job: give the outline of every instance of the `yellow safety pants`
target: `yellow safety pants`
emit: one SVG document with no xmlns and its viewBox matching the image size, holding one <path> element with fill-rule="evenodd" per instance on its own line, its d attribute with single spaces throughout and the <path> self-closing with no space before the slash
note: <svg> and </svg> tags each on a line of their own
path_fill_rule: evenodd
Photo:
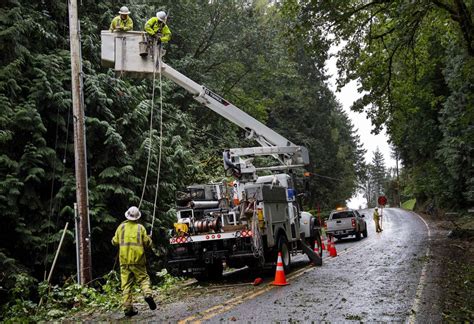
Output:
<svg viewBox="0 0 474 324">
<path fill-rule="evenodd" d="M 124 310 L 129 310 L 133 308 L 133 304 L 132 289 L 134 283 L 138 284 L 141 288 L 144 297 L 152 296 L 151 284 L 149 276 L 146 270 L 146 265 L 137 265 L 121 265 L 121 278 L 122 298 L 122 302 Z"/>
<path fill-rule="evenodd" d="M 381 232 L 382 230 L 382 229 L 380 225 L 380 218 L 376 217 L 378 218 L 374 218 L 376 228 L 376 232 Z"/>
</svg>

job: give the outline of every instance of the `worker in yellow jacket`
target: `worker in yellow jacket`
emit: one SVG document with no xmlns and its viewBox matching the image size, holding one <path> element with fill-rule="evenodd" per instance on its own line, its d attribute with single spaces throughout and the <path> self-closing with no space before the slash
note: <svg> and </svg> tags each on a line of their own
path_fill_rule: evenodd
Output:
<svg viewBox="0 0 474 324">
<path fill-rule="evenodd" d="M 115 17 L 112 21 L 109 29 L 111 32 L 118 31 L 131 31 L 133 28 L 133 21 L 129 16 L 130 12 L 128 8 L 129 7 L 124 6 L 122 8 L 121 6 L 119 13 L 120 15 Z"/>
<path fill-rule="evenodd" d="M 113 245 L 119 246 L 119 256 L 121 276 L 122 299 L 125 315 L 130 317 L 139 313 L 133 307 L 132 287 L 134 283 L 138 284 L 141 288 L 146 301 L 152 311 L 157 308 L 153 298 L 151 288 L 150 279 L 147 273 L 146 266 L 145 248 L 151 248 L 152 244 L 152 240 L 147 234 L 143 225 L 136 222 L 141 217 L 141 213 L 137 207 L 133 206 L 126 211 L 125 216 L 127 220 L 121 223 L 118 227 L 112 240 Z"/>
<path fill-rule="evenodd" d="M 376 231 L 378 233 L 382 231 L 382 229 L 380 223 L 380 219 L 381 217 L 378 212 L 378 208 L 376 207 L 375 207 L 373 215 L 374 223 L 375 221 Z"/>
<path fill-rule="evenodd" d="M 150 38 L 154 38 L 158 44 L 167 43 L 171 38 L 171 32 L 169 28 L 166 23 L 167 19 L 167 14 L 163 11 L 159 11 L 156 13 L 156 17 L 153 17 L 147 21 L 144 28 Z"/>
</svg>

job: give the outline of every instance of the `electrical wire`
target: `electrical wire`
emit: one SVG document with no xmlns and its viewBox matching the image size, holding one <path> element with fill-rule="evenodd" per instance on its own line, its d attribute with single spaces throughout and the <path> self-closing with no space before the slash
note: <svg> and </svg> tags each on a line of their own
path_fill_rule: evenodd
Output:
<svg viewBox="0 0 474 324">
<path fill-rule="evenodd" d="M 50 194 L 49 213 L 48 215 L 47 236 L 50 237 L 50 224 L 52 215 L 54 211 L 53 198 L 54 190 L 54 186 L 56 171 L 56 155 L 53 160 L 53 170 L 51 184 Z M 58 124 L 59 116 L 59 108 L 58 106 L 57 112 L 56 125 L 55 136 L 54 153 L 56 154 L 57 147 L 59 134 L 59 122 Z M 46 252 L 44 262 L 44 268 L 45 274 L 47 271 L 47 259 L 49 252 L 49 243 L 46 243 Z"/>
<path fill-rule="evenodd" d="M 152 236 L 155 218 L 157 201 L 158 194 L 160 181 L 161 161 L 162 154 L 163 132 L 163 105 L 162 82 L 162 75 L 161 71 L 162 67 L 161 56 L 161 45 L 158 50 L 159 74 L 159 79 L 160 101 L 160 119 L 159 150 L 158 163 L 157 178 L 155 190 L 154 204 L 153 207 L 152 222 L 149 236 Z"/>
<path fill-rule="evenodd" d="M 153 82 L 151 106 L 150 117 L 149 138 L 149 145 L 146 170 L 140 201 L 138 206 L 139 210 L 142 204 L 145 192 L 146 186 L 149 170 L 151 157 L 152 143 L 153 118 L 154 103 L 155 93 L 155 89 L 156 69 L 156 65 L 154 61 L 153 74 Z M 160 78 L 161 80 L 161 76 L 160 74 Z"/>
<path fill-rule="evenodd" d="M 316 176 L 318 177 L 327 179 L 332 180 L 343 182 L 346 180 L 331 177 L 327 176 L 320 175 L 315 173 L 311 173 L 312 176 Z"/>
</svg>

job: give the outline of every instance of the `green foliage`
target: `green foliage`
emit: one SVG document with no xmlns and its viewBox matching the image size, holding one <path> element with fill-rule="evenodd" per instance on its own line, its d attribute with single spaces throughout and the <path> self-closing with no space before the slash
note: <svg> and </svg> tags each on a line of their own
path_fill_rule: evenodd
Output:
<svg viewBox="0 0 474 324">
<path fill-rule="evenodd" d="M 223 179 L 221 153 L 224 148 L 256 145 L 247 140 L 243 131 L 193 100 L 192 95 L 163 79 L 161 95 L 158 81 L 128 79 L 100 66 L 100 30 L 107 29 L 119 6 L 115 1 L 83 1 L 80 6 L 82 53 L 90 211 L 94 276 L 99 277 L 113 268 L 115 250 L 109 241 L 128 206 L 139 204 L 143 185 L 142 219 L 148 230 L 151 225 L 156 185 L 160 136 L 159 125 L 163 125 L 161 170 L 154 232 L 155 251 L 159 259 L 163 256 L 167 243 L 165 232 L 174 222 L 174 192 L 190 184 Z M 311 159 L 310 171 L 319 176 L 312 178 L 308 187 L 311 194 L 306 206 L 314 208 L 316 201 L 326 210 L 349 198 L 355 192 L 363 151 L 352 125 L 325 84 L 324 55 L 314 55 L 306 47 L 293 45 L 286 33 L 295 27 L 295 21 L 282 14 L 278 5 L 271 6 L 265 1 L 167 1 L 156 4 L 129 4 L 137 31 L 142 28 L 147 17 L 153 16 L 158 6 L 171 12 L 170 25 L 174 39 L 168 44 L 166 61 L 178 70 L 215 91 L 294 142 L 308 147 Z M 69 37 L 66 3 L 57 0 L 38 2 L 22 0 L 7 0 L 0 10 L 0 191 L 0 233 L 3 243 L 0 251 L 2 272 L 11 273 L 19 270 L 41 279 L 49 269 L 65 222 L 73 224 L 75 193 L 72 108 L 71 103 Z M 116 299 L 103 299 L 97 291 L 69 285 L 59 288 L 61 283 L 75 271 L 75 250 L 72 230 L 67 233 L 52 280 L 54 287 L 41 295 L 47 301 L 45 311 L 30 320 L 61 318 L 71 308 L 96 302 L 106 308 L 115 306 Z M 17 307 L 19 317 L 33 312 L 28 298 L 18 300 L 12 295 L 0 294 L 0 303 Z M 10 290 L 19 282 L 0 277 L 0 285 Z M 151 157 L 148 179 L 144 185 L 149 148 Z M 154 106 L 153 130 L 149 130 L 151 107 Z M 163 120 L 159 113 L 159 94 L 163 99 Z M 154 86 L 157 94 L 153 105 L 150 98 Z"/>
<path fill-rule="evenodd" d="M 121 299 L 120 280 L 119 275 L 114 271 L 112 271 L 100 279 L 103 284 L 95 284 L 96 287 L 82 286 L 75 283 L 67 283 L 62 287 L 56 285 L 51 287 L 45 282 L 40 283 L 38 287 L 38 293 L 41 300 L 41 304 L 33 303 L 27 298 L 34 282 L 33 278 L 20 274 L 16 276 L 17 281 L 15 287 L 11 290 L 12 298 L 10 303 L 4 306 L 3 313 L 6 322 L 19 322 L 61 320 L 81 310 L 98 309 L 104 311 L 121 308 Z"/>
<path fill-rule="evenodd" d="M 121 303 L 122 293 L 120 286 L 120 277 L 118 272 L 111 271 L 89 286 L 82 286 L 73 282 L 67 283 L 61 287 L 57 285 L 51 286 L 45 282 L 41 282 L 38 287 L 38 294 L 41 299 L 41 305 L 40 305 L 29 300 L 30 292 L 32 288 L 36 284 L 36 280 L 29 276 L 21 273 L 14 276 L 16 282 L 14 288 L 10 289 L 11 301 L 2 308 L 3 320 L 7 323 L 41 321 L 64 320 L 79 313 L 85 313 L 89 311 L 101 311 L 103 312 L 120 309 L 122 305 Z M 173 277 L 164 270 L 156 274 L 159 280 L 158 285 L 153 287 L 161 296 L 168 296 L 170 292 L 182 279 L 177 277 Z M 134 286 L 134 294 L 139 294 L 139 288 Z"/>
<path fill-rule="evenodd" d="M 315 55 L 320 51 L 320 43 L 327 44 L 332 41 L 342 45 L 338 55 L 339 78 L 337 86 L 341 87 L 357 79 L 362 97 L 353 103 L 352 110 L 365 111 L 371 119 L 376 133 L 385 127 L 392 143 L 397 151 L 405 169 L 407 183 L 402 184 L 408 195 L 415 196 L 422 202 L 434 199 L 447 208 L 468 208 L 474 202 L 472 152 L 474 137 L 472 126 L 474 119 L 473 97 L 474 53 L 474 6 L 472 1 L 426 1 L 422 0 L 370 1 L 323 1 L 309 0 L 296 2 L 288 0 L 284 2 L 287 14 L 300 18 L 294 40 L 322 36 L 309 46 Z"/>
</svg>

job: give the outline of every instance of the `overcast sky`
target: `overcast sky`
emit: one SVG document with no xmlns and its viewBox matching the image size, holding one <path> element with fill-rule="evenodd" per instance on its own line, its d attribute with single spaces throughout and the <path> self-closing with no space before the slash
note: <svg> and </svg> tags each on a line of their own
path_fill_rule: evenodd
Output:
<svg viewBox="0 0 474 324">
<path fill-rule="evenodd" d="M 368 162 L 372 162 L 373 153 L 378 147 L 385 159 L 385 166 L 388 168 L 395 167 L 395 161 L 390 156 L 390 149 L 385 131 L 378 135 L 371 134 L 372 126 L 370 121 L 367 117 L 366 113 L 357 113 L 350 110 L 350 107 L 354 101 L 362 95 L 357 90 L 357 82 L 352 82 L 344 87 L 340 92 L 336 92 L 336 83 L 335 81 L 337 76 L 336 57 L 333 57 L 326 62 L 327 73 L 332 76 L 329 81 L 329 86 L 341 104 L 351 120 L 360 137 L 362 144 L 367 151 L 364 159 Z M 366 203 L 365 199 L 360 196 L 354 197 L 348 202 L 348 207 L 355 208 L 364 207 Z M 332 47 L 331 52 L 334 53 L 337 49 Z"/>
</svg>

